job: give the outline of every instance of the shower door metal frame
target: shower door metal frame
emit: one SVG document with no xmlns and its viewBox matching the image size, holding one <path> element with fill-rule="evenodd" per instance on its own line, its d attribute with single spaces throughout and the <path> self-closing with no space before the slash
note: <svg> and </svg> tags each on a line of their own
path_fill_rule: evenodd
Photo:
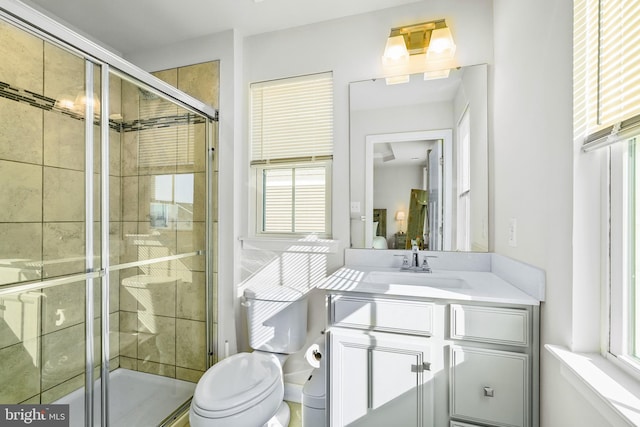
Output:
<svg viewBox="0 0 640 427">
<path fill-rule="evenodd" d="M 38 11 L 16 0 L 0 0 L 0 18 L 44 40 L 78 55 L 85 60 L 85 92 L 87 101 L 85 109 L 85 272 L 47 280 L 8 285 L 0 288 L 0 296 L 13 293 L 46 288 L 85 280 L 85 426 L 93 427 L 94 397 L 93 366 L 95 361 L 93 332 L 95 303 L 93 290 L 97 279 L 101 281 L 101 425 L 109 426 L 108 396 L 109 358 L 109 280 L 111 271 L 201 255 L 205 255 L 206 341 L 206 367 L 213 365 L 216 346 L 213 324 L 213 287 L 212 276 L 214 249 L 212 222 L 212 210 L 213 190 L 212 185 L 214 148 L 213 143 L 213 123 L 218 121 L 217 110 L 151 75 L 93 42 L 77 34 Z M 145 87 L 176 103 L 180 107 L 207 118 L 206 147 L 206 176 L 205 251 L 199 251 L 110 266 L 109 251 L 109 80 L 111 73 Z M 100 115 L 100 190 L 101 260 L 99 269 L 94 264 L 94 193 L 93 147 L 94 125 L 94 69 L 96 65 L 100 67 L 101 94 Z"/>
</svg>

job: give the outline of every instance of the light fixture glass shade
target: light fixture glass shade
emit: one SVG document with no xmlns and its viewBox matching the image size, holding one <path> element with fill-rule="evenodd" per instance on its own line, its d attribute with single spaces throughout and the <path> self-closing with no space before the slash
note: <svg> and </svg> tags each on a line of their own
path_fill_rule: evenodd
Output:
<svg viewBox="0 0 640 427">
<path fill-rule="evenodd" d="M 409 54 L 402 34 L 397 36 L 393 36 L 388 38 L 386 44 L 385 50 L 382 59 L 383 65 L 388 66 L 401 64 L 407 62 L 409 58 Z"/>
<path fill-rule="evenodd" d="M 426 71 L 424 74 L 424 80 L 432 80 L 439 79 L 448 78 L 450 73 L 450 69 L 442 69 L 444 70 Z"/>
<path fill-rule="evenodd" d="M 427 61 L 434 60 L 443 60 L 452 59 L 454 56 L 456 48 L 450 29 L 447 27 L 435 29 L 431 32 L 431 37 L 426 57 Z"/>
<path fill-rule="evenodd" d="M 399 221 L 404 221 L 405 219 L 405 212 L 403 211 L 397 211 L 395 217 L 396 220 Z"/>
<path fill-rule="evenodd" d="M 389 85 L 400 84 L 407 83 L 411 80 L 409 75 L 398 75 L 400 76 L 396 76 L 386 77 L 385 80 L 386 84 Z"/>
</svg>

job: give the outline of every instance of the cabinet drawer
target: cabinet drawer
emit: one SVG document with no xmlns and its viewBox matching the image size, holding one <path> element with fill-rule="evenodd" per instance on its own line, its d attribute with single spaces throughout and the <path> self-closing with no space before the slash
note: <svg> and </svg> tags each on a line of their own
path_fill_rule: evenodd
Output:
<svg viewBox="0 0 640 427">
<path fill-rule="evenodd" d="M 481 426 L 474 424 L 465 423 L 457 421 L 451 421 L 449 427 L 481 427 Z"/>
<path fill-rule="evenodd" d="M 529 345 L 529 312 L 524 309 L 498 308 L 464 305 L 450 304 L 451 330 L 450 335 L 452 339 L 474 341 L 525 347 Z"/>
<path fill-rule="evenodd" d="M 450 414 L 452 418 L 459 418 L 473 422 L 486 423 L 507 427 L 527 427 L 530 411 L 529 378 L 529 356 L 524 354 L 475 348 L 453 346 L 451 350 L 450 389 Z"/>
<path fill-rule="evenodd" d="M 434 304 L 429 302 L 354 297 L 350 296 L 332 296 L 330 308 L 331 324 L 337 326 L 386 331 L 431 336 L 433 332 L 433 318 Z"/>
</svg>

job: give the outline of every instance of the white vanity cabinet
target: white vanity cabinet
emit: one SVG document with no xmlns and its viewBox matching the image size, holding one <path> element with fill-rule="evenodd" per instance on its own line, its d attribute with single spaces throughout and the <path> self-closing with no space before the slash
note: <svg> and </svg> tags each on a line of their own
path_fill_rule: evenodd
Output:
<svg viewBox="0 0 640 427">
<path fill-rule="evenodd" d="M 538 307 L 522 305 L 378 295 L 352 292 L 331 291 L 327 294 L 329 371 L 328 398 L 329 427 L 352 426 L 453 427 L 493 426 L 498 427 L 538 427 Z"/>
<path fill-rule="evenodd" d="M 483 305 L 458 304 L 452 303 L 450 307 L 450 338 L 453 343 L 450 349 L 450 412 L 452 419 L 506 427 L 527 427 L 537 425 L 537 388 L 537 345 L 537 336 L 532 325 L 537 323 L 537 311 L 529 307 L 499 307 Z"/>
<path fill-rule="evenodd" d="M 386 427 L 391 426 L 414 427 L 437 427 L 449 422 L 446 410 L 446 374 L 444 368 L 443 338 L 445 305 L 429 301 L 389 298 L 380 298 L 362 294 L 344 294 L 330 293 L 327 298 L 329 310 L 329 364 L 330 378 L 328 391 L 329 427 L 347 426 Z"/>
</svg>

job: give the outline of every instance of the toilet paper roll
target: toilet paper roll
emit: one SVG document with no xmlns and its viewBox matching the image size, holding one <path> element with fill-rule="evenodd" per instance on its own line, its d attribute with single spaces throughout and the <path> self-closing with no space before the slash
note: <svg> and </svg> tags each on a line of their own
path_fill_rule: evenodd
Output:
<svg viewBox="0 0 640 427">
<path fill-rule="evenodd" d="M 322 336 L 313 343 L 305 352 L 304 357 L 308 364 L 314 368 L 319 368 L 324 362 L 324 336 Z"/>
</svg>

